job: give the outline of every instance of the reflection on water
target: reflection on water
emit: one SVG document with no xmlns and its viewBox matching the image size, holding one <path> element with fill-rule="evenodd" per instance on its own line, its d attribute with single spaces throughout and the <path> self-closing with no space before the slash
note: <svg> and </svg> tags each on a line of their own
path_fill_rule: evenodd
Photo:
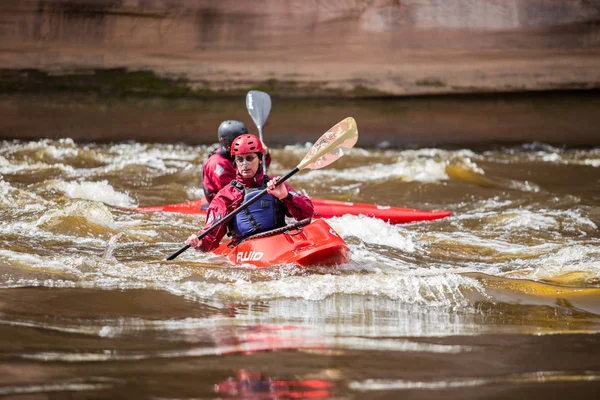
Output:
<svg viewBox="0 0 600 400">
<path fill-rule="evenodd" d="M 207 148 L 181 145 L 125 144 L 77 144 L 70 140 L 34 142 L 3 142 L 0 146 L 0 292 L 0 394 L 125 398 L 305 398 L 356 397 L 453 391 L 454 397 L 503 397 L 501 393 L 539 397 L 554 393 L 557 383 L 572 395 L 598 389 L 599 363 L 592 355 L 600 349 L 599 235 L 600 155 L 597 149 L 563 150 L 539 144 L 487 151 L 428 149 L 399 151 L 354 149 L 328 168 L 297 174 L 292 185 L 314 197 L 452 211 L 452 217 L 435 221 L 394 226 L 372 218 L 345 216 L 328 220 L 351 248 L 351 263 L 334 268 L 282 266 L 260 269 L 230 266 L 223 258 L 189 251 L 170 263 L 164 259 L 204 222 L 200 216 L 136 212 L 127 208 L 180 202 L 200 196 L 200 167 Z M 309 147 L 290 146 L 274 150 L 273 174 L 284 174 L 301 160 Z"/>
<path fill-rule="evenodd" d="M 215 392 L 223 396 L 227 396 L 233 398 L 271 399 L 290 398 L 328 398 L 334 395 L 335 383 L 322 379 L 310 379 L 284 380 L 268 378 L 262 373 L 243 370 L 238 370 L 236 374 L 235 378 L 231 377 L 227 381 L 219 383 L 215 385 Z"/>
</svg>

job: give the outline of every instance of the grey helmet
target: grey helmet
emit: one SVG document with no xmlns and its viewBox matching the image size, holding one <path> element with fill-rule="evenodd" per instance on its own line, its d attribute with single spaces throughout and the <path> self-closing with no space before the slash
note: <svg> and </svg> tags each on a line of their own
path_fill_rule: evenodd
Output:
<svg viewBox="0 0 600 400">
<path fill-rule="evenodd" d="M 224 149 L 229 153 L 231 145 L 235 139 L 239 136 L 246 133 L 247 135 L 248 131 L 244 123 L 234 120 L 226 120 L 221 123 L 218 129 L 218 135 L 219 141 Z"/>
</svg>

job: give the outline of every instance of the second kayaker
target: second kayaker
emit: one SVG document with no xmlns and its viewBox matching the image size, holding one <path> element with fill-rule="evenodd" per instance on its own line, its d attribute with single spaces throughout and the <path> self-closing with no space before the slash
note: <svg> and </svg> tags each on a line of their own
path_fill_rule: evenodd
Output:
<svg viewBox="0 0 600 400">
<path fill-rule="evenodd" d="M 202 231 L 189 237 L 185 243 L 199 251 L 211 251 L 218 247 L 221 240 L 228 231 L 238 240 L 259 233 L 284 226 L 286 215 L 299 221 L 313 216 L 314 212 L 312 202 L 309 198 L 295 191 L 287 182 L 275 187 L 275 183 L 279 177 L 270 178 L 265 175 L 262 164 L 262 156 L 265 148 L 257 136 L 250 134 L 242 134 L 232 142 L 230 154 L 234 159 L 236 170 L 236 179 L 229 183 L 215 195 L 207 211 L 206 225 Z M 201 239 L 197 237 L 210 227 L 217 221 L 260 192 L 267 187 L 267 194 L 243 211 L 239 213 L 227 224 L 223 224 Z"/>
<path fill-rule="evenodd" d="M 241 135 L 248 134 L 248 129 L 244 123 L 236 120 L 226 120 L 221 123 L 218 129 L 218 135 L 219 145 L 215 150 L 210 152 L 203 164 L 202 169 L 202 182 L 204 194 L 209 204 L 218 192 L 233 180 L 235 179 L 236 173 L 233 157 L 230 150 L 232 142 Z M 267 167 L 270 163 L 270 156 L 267 147 L 263 146 L 265 148 Z"/>
</svg>

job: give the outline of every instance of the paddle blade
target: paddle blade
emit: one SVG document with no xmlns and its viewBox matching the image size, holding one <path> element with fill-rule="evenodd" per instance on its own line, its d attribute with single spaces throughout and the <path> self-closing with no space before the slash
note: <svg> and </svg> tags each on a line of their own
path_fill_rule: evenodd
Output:
<svg viewBox="0 0 600 400">
<path fill-rule="evenodd" d="M 345 154 L 355 145 L 358 139 L 358 132 L 356 122 L 353 117 L 348 117 L 337 124 L 320 137 L 297 167 L 300 170 L 305 168 L 312 169 L 320 169 L 332 163 Z"/>
<path fill-rule="evenodd" d="M 260 131 L 268 119 L 271 108 L 271 98 L 267 93 L 259 91 L 248 91 L 246 98 L 246 103 L 247 109 L 255 124 Z"/>
</svg>

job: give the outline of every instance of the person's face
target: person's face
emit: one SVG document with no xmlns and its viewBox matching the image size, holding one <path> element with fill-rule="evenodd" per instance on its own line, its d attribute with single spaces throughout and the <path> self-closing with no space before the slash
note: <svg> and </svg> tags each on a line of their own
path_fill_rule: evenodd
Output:
<svg viewBox="0 0 600 400">
<path fill-rule="evenodd" d="M 235 161 L 238 171 L 242 177 L 247 178 L 252 178 L 256 173 L 260 164 L 260 160 L 256 153 L 246 153 L 246 154 L 235 155 Z"/>
</svg>

